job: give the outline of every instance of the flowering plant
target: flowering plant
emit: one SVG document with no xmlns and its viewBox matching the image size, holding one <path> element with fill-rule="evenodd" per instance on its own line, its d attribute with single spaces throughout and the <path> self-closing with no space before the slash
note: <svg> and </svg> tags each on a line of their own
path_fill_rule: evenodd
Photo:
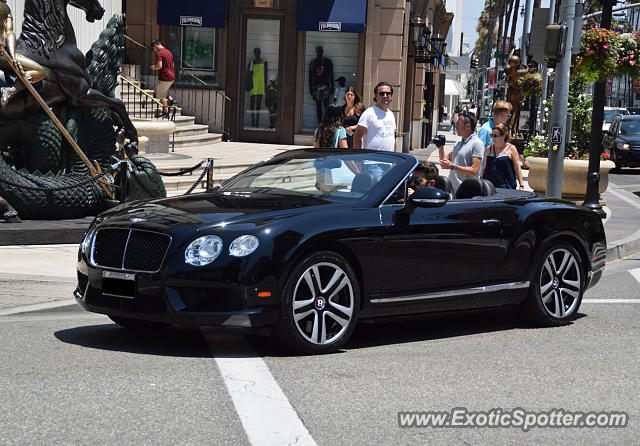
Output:
<svg viewBox="0 0 640 446">
<path fill-rule="evenodd" d="M 541 94 L 542 90 L 542 78 L 539 72 L 533 73 L 528 73 L 520 77 L 517 82 L 525 97 L 537 97 Z"/>
<path fill-rule="evenodd" d="M 619 36 L 619 47 L 617 55 L 617 63 L 618 67 L 616 73 L 618 76 L 628 75 L 631 79 L 636 79 L 640 77 L 640 34 L 632 33 L 624 33 Z"/>
<path fill-rule="evenodd" d="M 618 51 L 620 44 L 619 34 L 611 30 L 600 28 L 591 28 L 583 31 L 581 41 L 581 49 L 580 53 L 575 60 L 574 67 L 583 73 L 589 82 L 593 82 L 604 80 L 615 74 L 618 66 Z"/>
</svg>

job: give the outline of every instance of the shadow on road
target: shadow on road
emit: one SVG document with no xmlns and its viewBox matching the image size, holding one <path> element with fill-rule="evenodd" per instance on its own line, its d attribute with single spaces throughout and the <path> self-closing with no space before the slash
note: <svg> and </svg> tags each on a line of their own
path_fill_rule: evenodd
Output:
<svg viewBox="0 0 640 446">
<path fill-rule="evenodd" d="M 297 355 L 280 347 L 272 338 L 264 336 L 248 336 L 251 347 L 240 336 L 214 328 L 205 330 L 213 333 L 207 342 L 199 327 L 191 326 L 173 326 L 169 329 L 144 332 L 126 329 L 114 324 L 101 324 L 84 326 L 55 332 L 54 336 L 62 342 L 91 348 L 147 355 L 184 357 L 211 357 L 213 352 L 213 357 L 288 357 Z M 539 329 L 520 317 L 515 310 L 509 308 L 454 314 L 425 316 L 419 319 L 384 321 L 373 323 L 365 322 L 359 324 L 344 349 L 333 354 L 340 354 L 355 349 L 386 346 L 450 338 L 517 329 Z M 578 313 L 576 319 L 587 316 L 582 313 Z"/>
<path fill-rule="evenodd" d="M 198 327 L 176 326 L 168 329 L 144 332 L 126 329 L 114 324 L 101 324 L 99 325 L 89 325 L 55 332 L 54 336 L 59 340 L 66 343 L 97 349 L 149 355 L 185 357 L 210 357 L 211 353 Z"/>
</svg>

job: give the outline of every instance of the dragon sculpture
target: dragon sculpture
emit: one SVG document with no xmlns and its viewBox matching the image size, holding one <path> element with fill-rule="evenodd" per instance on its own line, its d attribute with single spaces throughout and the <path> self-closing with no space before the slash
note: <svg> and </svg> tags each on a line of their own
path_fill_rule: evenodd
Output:
<svg viewBox="0 0 640 446">
<path fill-rule="evenodd" d="M 125 201 L 166 196 L 163 181 L 151 161 L 137 155 L 137 135 L 120 100 L 114 98 L 114 90 L 117 85 L 124 53 L 124 33 L 126 26 L 124 15 L 114 15 L 87 56 L 85 68 L 79 70 L 76 62 L 68 71 L 54 55 L 68 45 L 77 51 L 73 31 L 66 13 L 66 2 L 86 10 L 88 20 L 101 17 L 104 11 L 96 0 L 27 0 L 25 4 L 25 23 L 18 44 L 18 52 L 24 51 L 47 69 L 47 76 L 38 90 L 88 158 L 98 164 L 107 183 L 111 183 L 121 175 L 119 167 L 122 159 L 127 158 L 128 168 L 126 173 L 128 180 L 127 195 L 122 197 L 115 186 L 102 187 L 98 181 L 90 176 L 89 170 L 45 112 L 24 110 L 22 118 L 8 119 L 11 102 L 0 118 L 0 198 L 0 218 L 9 221 L 23 219 L 55 219 L 78 218 L 96 214 Z M 54 11 L 62 11 L 60 36 L 53 42 L 44 41 L 44 37 L 56 37 L 49 32 L 42 32 L 40 40 L 33 37 L 38 25 L 55 29 L 50 16 L 44 23 L 27 20 L 37 14 L 27 8 L 45 8 L 54 5 Z M 83 91 L 78 91 L 78 86 L 71 87 L 73 74 L 89 82 Z M 13 101 L 27 110 L 28 100 L 16 97 Z M 117 141 L 128 137 L 131 143 L 118 150 Z M 33 43 L 33 51 L 28 52 L 29 42 Z M 56 89 L 64 95 L 50 93 Z M 109 197 L 108 189 L 116 199 Z M 30 93 L 23 89 L 22 96 Z"/>
</svg>

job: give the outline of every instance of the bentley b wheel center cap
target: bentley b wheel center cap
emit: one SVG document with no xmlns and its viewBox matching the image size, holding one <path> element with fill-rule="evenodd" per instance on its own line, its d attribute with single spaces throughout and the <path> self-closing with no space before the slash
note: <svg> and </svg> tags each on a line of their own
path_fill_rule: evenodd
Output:
<svg viewBox="0 0 640 446">
<path fill-rule="evenodd" d="M 559 284 L 559 282 L 558 278 L 554 278 L 552 284 L 552 285 L 554 289 L 558 288 Z"/>
<path fill-rule="evenodd" d="M 322 310 L 324 309 L 326 305 L 326 301 L 325 300 L 323 297 L 317 297 L 315 301 L 315 306 L 317 310 Z"/>
</svg>

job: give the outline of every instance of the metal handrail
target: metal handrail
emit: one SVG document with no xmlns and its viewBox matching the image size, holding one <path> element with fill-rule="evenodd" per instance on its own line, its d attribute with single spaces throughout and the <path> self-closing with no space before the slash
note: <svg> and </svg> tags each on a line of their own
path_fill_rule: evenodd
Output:
<svg viewBox="0 0 640 446">
<path fill-rule="evenodd" d="M 165 107 L 158 99 L 152 96 L 139 87 L 122 75 L 119 75 L 120 79 L 123 80 L 135 89 L 139 91 L 141 94 L 146 96 L 152 100 L 154 102 L 161 107 Z M 169 109 L 178 109 L 178 107 L 174 105 L 169 106 L 169 105 L 165 106 Z"/>
</svg>

